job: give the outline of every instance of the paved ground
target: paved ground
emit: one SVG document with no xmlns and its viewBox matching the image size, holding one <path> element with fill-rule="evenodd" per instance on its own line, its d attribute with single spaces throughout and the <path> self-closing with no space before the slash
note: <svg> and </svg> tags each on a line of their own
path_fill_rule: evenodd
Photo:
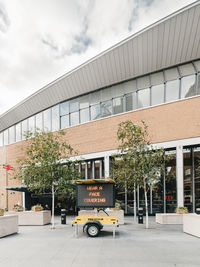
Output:
<svg viewBox="0 0 200 267">
<path fill-rule="evenodd" d="M 117 231 L 115 240 L 112 237 L 112 233 L 109 228 L 105 231 L 97 238 L 89 238 L 79 230 L 79 238 L 74 238 L 74 229 L 69 225 L 71 218 L 67 217 L 67 225 L 61 225 L 59 216 L 56 220 L 56 230 L 51 230 L 49 225 L 41 227 L 39 226 L 28 226 L 19 228 L 19 233 L 0 239 L 0 267 L 58 267 L 115 267 L 147 267 L 164 267 L 179 266 L 189 267 L 200 266 L 200 239 L 183 233 L 181 226 L 163 225 L 156 224 L 154 216 L 150 218 L 150 229 L 146 230 L 143 225 L 139 225 L 133 221 L 133 217 L 126 217 L 126 224 L 120 227 Z"/>
</svg>

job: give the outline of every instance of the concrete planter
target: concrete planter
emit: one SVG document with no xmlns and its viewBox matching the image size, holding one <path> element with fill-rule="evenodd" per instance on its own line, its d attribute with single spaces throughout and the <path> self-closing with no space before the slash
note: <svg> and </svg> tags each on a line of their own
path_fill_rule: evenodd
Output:
<svg viewBox="0 0 200 267">
<path fill-rule="evenodd" d="M 32 211 L 14 212 L 9 212 L 9 214 L 16 214 L 18 217 L 18 223 L 20 226 L 33 225 L 45 225 L 50 223 L 51 221 L 51 214 L 50 210 L 46 210 L 44 211 Z"/>
<path fill-rule="evenodd" d="M 0 216 L 0 237 L 4 237 L 18 232 L 18 216 L 16 215 L 6 215 L 4 216 Z"/>
<path fill-rule="evenodd" d="M 23 211 L 25 212 L 20 212 L 18 213 L 19 219 L 19 225 L 45 225 L 50 223 L 51 221 L 51 212 L 49 211 Z"/>
<path fill-rule="evenodd" d="M 157 213 L 156 216 L 156 223 L 163 224 L 183 224 L 183 214 L 179 214 L 173 213 Z M 184 215 L 188 215 L 186 214 L 184 214 Z"/>
<path fill-rule="evenodd" d="M 124 210 L 106 210 L 106 213 L 109 215 L 117 216 L 118 222 L 120 224 L 124 224 Z M 78 213 L 79 216 L 82 215 L 95 214 L 95 211 L 93 210 L 80 210 Z M 100 210 L 99 214 L 104 215 L 106 215 L 105 212 L 101 211 Z"/>
<path fill-rule="evenodd" d="M 190 234 L 194 236 L 200 237 L 200 215 L 194 214 L 186 214 L 188 215 L 183 215 L 183 232 Z"/>
</svg>

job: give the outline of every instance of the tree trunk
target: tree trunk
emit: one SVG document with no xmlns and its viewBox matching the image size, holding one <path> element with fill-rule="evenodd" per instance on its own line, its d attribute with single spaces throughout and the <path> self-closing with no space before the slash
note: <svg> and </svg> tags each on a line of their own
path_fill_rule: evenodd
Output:
<svg viewBox="0 0 200 267">
<path fill-rule="evenodd" d="M 54 206 L 55 202 L 54 204 L 55 200 L 55 196 L 54 185 L 52 185 L 52 213 L 51 224 L 52 224 L 51 228 L 54 229 L 55 229 L 54 214 Z"/>
<path fill-rule="evenodd" d="M 136 204 L 136 186 L 134 183 L 134 219 L 135 223 L 137 219 L 137 215 Z"/>
<path fill-rule="evenodd" d="M 150 228 L 149 227 L 148 216 L 148 207 L 147 192 L 146 183 L 144 180 L 144 188 L 145 202 L 146 216 L 146 229 Z"/>
</svg>

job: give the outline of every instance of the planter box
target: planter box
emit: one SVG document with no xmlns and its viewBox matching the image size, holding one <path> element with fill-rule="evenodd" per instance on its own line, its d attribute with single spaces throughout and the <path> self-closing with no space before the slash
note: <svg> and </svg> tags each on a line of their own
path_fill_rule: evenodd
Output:
<svg viewBox="0 0 200 267">
<path fill-rule="evenodd" d="M 200 237 L 200 215 L 194 214 L 188 214 L 185 216 L 184 214 L 183 219 L 183 232 L 199 237 Z"/>
<path fill-rule="evenodd" d="M 183 224 L 183 218 L 183 214 L 169 213 L 157 213 L 156 216 L 156 223 L 163 224 Z M 189 214 L 184 214 L 184 215 L 188 215 Z"/>
<path fill-rule="evenodd" d="M 106 213 L 101 210 L 98 214 L 105 215 L 106 215 L 107 212 L 108 215 L 112 215 L 117 217 L 119 225 L 120 224 L 124 224 L 124 210 L 106 210 Z M 91 214 L 92 215 L 96 213 L 94 210 L 81 210 L 78 212 L 78 216 L 83 215 L 87 215 Z"/>
<path fill-rule="evenodd" d="M 37 211 L 39 212 L 31 211 L 13 212 L 9 212 L 9 214 L 16 214 L 18 217 L 18 224 L 21 226 L 32 225 L 45 225 L 50 223 L 51 221 L 51 211 L 47 210 L 43 211 Z"/>
<path fill-rule="evenodd" d="M 18 216 L 16 215 L 7 215 L 3 216 L 0 216 L 0 237 L 2 237 L 13 234 L 18 232 Z"/>
</svg>

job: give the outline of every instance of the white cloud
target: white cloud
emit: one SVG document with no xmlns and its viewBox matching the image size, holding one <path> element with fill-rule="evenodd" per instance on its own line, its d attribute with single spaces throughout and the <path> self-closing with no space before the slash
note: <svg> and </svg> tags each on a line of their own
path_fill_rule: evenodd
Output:
<svg viewBox="0 0 200 267">
<path fill-rule="evenodd" d="M 89 59 L 94 56 L 132 34 L 178 9 L 194 1 L 190 0 L 111 0 L 75 0 L 42 0 L 38 1 L 30 0 L 0 0 L 0 41 L 1 45 L 0 54 L 0 114 L 4 112 L 19 102 L 45 85 Z"/>
</svg>

